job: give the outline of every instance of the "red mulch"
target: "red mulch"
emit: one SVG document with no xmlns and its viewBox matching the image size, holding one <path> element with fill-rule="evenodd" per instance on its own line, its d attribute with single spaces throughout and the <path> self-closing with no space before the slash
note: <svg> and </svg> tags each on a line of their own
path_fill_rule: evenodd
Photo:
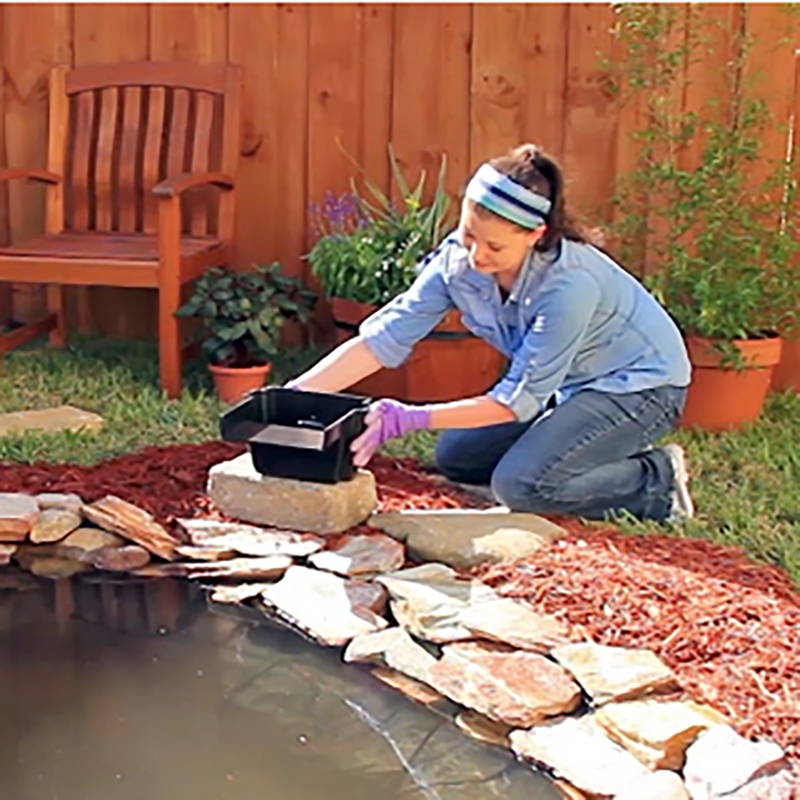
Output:
<svg viewBox="0 0 800 800">
<path fill-rule="evenodd" d="M 602 644 L 651 648 L 675 671 L 685 689 L 698 701 L 705 702 L 739 721 L 737 728 L 745 735 L 762 735 L 778 741 L 794 758 L 800 758 L 800 593 L 782 569 L 751 563 L 739 548 L 661 535 L 627 536 L 610 527 L 586 526 L 574 519 L 556 519 L 571 532 L 561 543 L 527 560 L 477 570 L 482 578 L 505 595 L 524 598 L 536 609 L 555 615 L 569 624 L 575 637 L 589 636 Z M 223 517 L 204 494 L 209 466 L 244 452 L 240 445 L 212 441 L 202 445 L 152 447 L 87 467 L 65 464 L 22 465 L 0 461 L 0 491 L 76 492 L 89 502 L 111 493 L 150 511 L 160 522 L 171 526 L 176 517 Z M 476 507 L 483 504 L 474 497 L 433 481 L 415 461 L 377 456 L 371 463 L 383 509 Z"/>
</svg>

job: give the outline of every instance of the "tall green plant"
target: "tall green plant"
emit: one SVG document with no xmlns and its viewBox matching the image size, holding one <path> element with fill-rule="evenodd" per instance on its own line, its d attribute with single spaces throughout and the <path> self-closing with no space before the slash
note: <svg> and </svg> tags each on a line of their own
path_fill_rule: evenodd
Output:
<svg viewBox="0 0 800 800">
<path fill-rule="evenodd" d="M 773 123 L 766 104 L 746 72 L 747 58 L 753 43 L 745 27 L 728 30 L 734 52 L 724 71 L 724 95 L 692 113 L 683 114 L 680 105 L 688 85 L 689 66 L 714 52 L 714 31 L 695 6 L 686 14 L 682 8 L 660 5 L 625 4 L 614 8 L 618 19 L 613 34 L 620 40 L 623 56 L 610 66 L 620 103 L 638 102 L 647 124 L 632 137 L 637 152 L 636 167 L 621 179 L 615 201 L 622 214 L 613 229 L 622 241 L 624 260 L 640 263 L 646 250 L 649 264 L 645 280 L 687 333 L 730 343 L 733 339 L 765 337 L 797 323 L 800 294 L 792 271 L 798 244 L 797 220 L 790 213 L 797 189 L 797 180 L 783 159 L 767 164 L 762 145 L 764 130 Z M 696 164 L 690 164 L 690 146 L 700 151 Z M 722 346 L 731 357 L 735 348 Z"/>
<path fill-rule="evenodd" d="M 362 177 L 366 192 L 359 191 L 355 179 L 351 179 L 351 192 L 338 197 L 328 192 L 322 205 L 312 206 L 311 212 L 318 239 L 308 257 L 314 273 L 320 280 L 327 294 L 366 303 L 383 304 L 410 286 L 416 276 L 418 264 L 425 254 L 439 243 L 452 220 L 450 199 L 445 190 L 446 156 L 442 156 L 432 202 L 426 205 L 423 199 L 428 180 L 427 173 L 423 170 L 416 185 L 411 188 L 390 144 L 389 151 L 392 178 L 401 201 L 397 204 L 370 179 L 356 162 L 350 159 Z"/>
</svg>

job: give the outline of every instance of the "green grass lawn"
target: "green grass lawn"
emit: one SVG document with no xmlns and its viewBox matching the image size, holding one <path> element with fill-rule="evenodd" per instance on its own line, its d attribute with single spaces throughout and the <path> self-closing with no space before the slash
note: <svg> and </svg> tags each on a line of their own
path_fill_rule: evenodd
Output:
<svg viewBox="0 0 800 800">
<path fill-rule="evenodd" d="M 191 363 L 186 374 L 188 388 L 179 401 L 168 401 L 157 388 L 157 361 L 154 345 L 76 337 L 65 351 L 55 351 L 41 344 L 8 354 L 0 371 L 0 412 L 42 408 L 68 403 L 104 415 L 106 426 L 99 434 L 28 434 L 0 437 L 0 458 L 26 463 L 38 461 L 90 463 L 155 444 L 202 442 L 217 437 L 217 417 L 224 407 L 216 398 L 205 366 Z M 719 434 L 680 431 L 668 437 L 687 447 L 693 479 L 692 489 L 698 508 L 698 517 L 671 533 L 708 538 L 725 543 L 742 545 L 755 559 L 784 566 L 800 584 L 800 396 L 790 393 L 771 396 L 762 420 L 744 431 Z M 423 431 L 386 446 L 394 455 L 409 455 L 430 463 L 435 435 Z M 275 368 L 275 383 L 296 374 L 317 356 L 307 349 L 286 352 Z M 620 525 L 629 532 L 657 531 L 658 526 L 623 520 Z"/>
</svg>

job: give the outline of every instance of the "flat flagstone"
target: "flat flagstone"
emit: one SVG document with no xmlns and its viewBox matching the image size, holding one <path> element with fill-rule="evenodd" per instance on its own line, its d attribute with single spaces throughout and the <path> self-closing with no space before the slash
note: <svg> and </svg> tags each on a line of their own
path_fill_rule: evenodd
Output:
<svg viewBox="0 0 800 800">
<path fill-rule="evenodd" d="M 652 651 L 600 645 L 593 642 L 578 642 L 557 647 L 550 653 L 558 662 L 573 674 L 575 678 L 598 705 L 614 700 L 634 699 L 651 693 L 678 689 L 678 684 L 673 673 Z"/>
<path fill-rule="evenodd" d="M 616 795 L 615 800 L 691 800 L 682 778 L 675 772 L 668 770 L 659 770 L 636 780 L 620 793 Z"/>
<path fill-rule="evenodd" d="M 29 536 L 30 540 L 35 543 L 44 543 L 60 541 L 81 527 L 82 519 L 80 513 L 65 508 L 55 507 L 43 509 L 33 524 Z"/>
<path fill-rule="evenodd" d="M 264 591 L 260 597 L 267 608 L 281 619 L 304 632 L 320 643 L 327 646 L 342 646 L 358 635 L 385 628 L 388 623 L 365 606 L 354 606 L 347 592 L 347 580 L 333 574 L 299 566 L 291 566 L 280 581 Z"/>
<path fill-rule="evenodd" d="M 40 514 L 39 507 L 33 497 L 23 493 L 0 493 L 0 541 L 25 541 L 33 525 Z"/>
<path fill-rule="evenodd" d="M 42 511 L 54 508 L 71 511 L 79 515 L 84 504 L 83 500 L 78 494 L 70 493 L 44 492 L 33 496 Z"/>
<path fill-rule="evenodd" d="M 567 534 L 563 528 L 537 515 L 524 513 L 459 509 L 442 511 L 419 510 L 381 513 L 373 515 L 369 520 L 370 524 L 405 542 L 409 557 L 415 560 L 440 562 L 461 569 L 466 569 L 485 563 L 493 563 L 527 557 Z"/>
<path fill-rule="evenodd" d="M 510 734 L 511 748 L 518 756 L 550 769 L 581 791 L 605 797 L 612 797 L 625 790 L 631 783 L 649 774 L 648 770 L 633 756 L 609 738 L 590 714 L 577 718 L 567 717 L 563 719 L 536 725 L 528 730 L 516 730 Z"/>
<path fill-rule="evenodd" d="M 32 430 L 54 432 L 63 430 L 78 431 L 96 431 L 102 428 L 104 424 L 104 418 L 98 414 L 67 405 L 39 410 L 29 410 L 0 414 L 0 436 Z"/>
<path fill-rule="evenodd" d="M 42 557 L 31 559 L 27 567 L 34 575 L 51 579 L 56 579 L 67 578 L 79 573 L 88 571 L 92 569 L 91 565 L 77 560 L 59 557 Z"/>
<path fill-rule="evenodd" d="M 116 534 L 99 528 L 81 527 L 72 532 L 57 544 L 57 551 L 59 555 L 78 560 L 91 560 L 90 554 L 94 551 L 108 547 L 121 547 L 127 543 L 126 539 Z"/>
<path fill-rule="evenodd" d="M 227 604 L 236 604 L 260 596 L 265 589 L 269 588 L 271 584 L 262 582 L 255 582 L 235 585 L 229 585 L 221 584 L 214 586 L 209 598 L 215 602 Z"/>
<path fill-rule="evenodd" d="M 683 766 L 687 749 L 702 732 L 713 726 L 727 723 L 726 717 L 710 707 L 698 704 L 692 701 L 674 701 L 660 702 L 653 699 L 606 703 L 596 712 L 595 718 L 613 740 L 624 747 L 650 769 L 667 769 L 680 770 Z"/>
<path fill-rule="evenodd" d="M 455 702 L 477 711 L 494 720 L 518 727 L 528 727 L 548 717 L 573 711 L 581 702 L 580 688 L 563 668 L 539 654 L 511 649 L 501 645 L 486 643 L 457 643 L 444 646 L 442 657 L 428 671 L 430 685 Z"/>
<path fill-rule="evenodd" d="M 511 598 L 500 597 L 470 606 L 463 610 L 459 618 L 462 625 L 480 637 L 509 644 L 522 649 L 538 652 L 548 652 L 554 647 L 569 642 L 567 627 L 554 617 L 536 612 L 528 606 Z"/>
<path fill-rule="evenodd" d="M 425 684 L 395 670 L 384 667 L 375 667 L 371 670 L 371 674 L 383 683 L 402 693 L 411 699 L 424 705 L 431 705 L 444 700 L 443 696 Z"/>
<path fill-rule="evenodd" d="M 262 527 L 239 523 L 220 522 L 212 520 L 190 519 L 179 519 L 178 523 L 186 532 L 193 546 L 233 550 L 243 555 L 253 556 L 286 555 L 297 557 L 305 557 L 320 550 L 324 545 L 324 539 L 318 536 L 270 527 Z"/>
<path fill-rule="evenodd" d="M 372 633 L 368 633 L 355 637 L 349 644 L 343 656 L 345 662 L 362 662 L 375 663 L 395 670 L 424 683 L 429 683 L 429 671 L 437 661 L 428 651 L 414 641 L 403 628 L 394 627 Z"/>
<path fill-rule="evenodd" d="M 474 634 L 461 623 L 460 615 L 468 606 L 498 597 L 493 590 L 478 580 L 459 577 L 453 569 L 442 564 L 432 563 L 384 575 L 378 576 L 375 580 L 387 588 L 391 598 L 391 609 L 397 621 L 415 635 L 433 642 L 442 643 L 474 638 Z"/>
<path fill-rule="evenodd" d="M 454 720 L 456 726 L 466 734 L 479 741 L 504 748 L 510 748 L 509 735 L 512 729 L 509 725 L 491 719 L 473 710 L 466 710 L 459 713 Z"/>
<path fill-rule="evenodd" d="M 387 536 L 383 535 L 365 536 L 351 536 L 342 546 L 312 555 L 308 560 L 314 567 L 346 576 L 371 575 L 395 571 L 402 567 L 405 557 L 405 550 L 402 544 Z"/>
<path fill-rule="evenodd" d="M 764 740 L 753 742 L 741 736 L 729 725 L 717 725 L 702 733 L 687 751 L 684 776 L 692 800 L 717 800 L 723 797 L 738 800 L 748 797 L 747 785 L 766 773 L 774 772 L 786 763 L 784 751 L 776 743 Z M 772 800 L 773 795 L 768 792 L 770 779 L 765 778 L 760 788 L 763 793 L 749 795 L 754 799 Z M 782 784 L 785 776 L 776 776 Z"/>
</svg>

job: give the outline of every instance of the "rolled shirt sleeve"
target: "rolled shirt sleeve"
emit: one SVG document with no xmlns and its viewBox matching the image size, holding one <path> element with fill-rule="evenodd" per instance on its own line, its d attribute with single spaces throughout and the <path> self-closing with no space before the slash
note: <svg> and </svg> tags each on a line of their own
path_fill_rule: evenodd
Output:
<svg viewBox="0 0 800 800">
<path fill-rule="evenodd" d="M 449 311 L 455 307 L 447 288 L 444 276 L 450 245 L 446 242 L 430 255 L 412 286 L 362 322 L 359 328 L 359 335 L 381 364 L 386 367 L 399 367 L 410 355 L 416 343 L 430 333 Z"/>
<path fill-rule="evenodd" d="M 512 355 L 510 366 L 505 376 L 488 392 L 489 396 L 511 409 L 520 421 L 528 421 L 537 415 L 563 383 L 601 298 L 601 289 L 593 275 L 582 269 L 574 267 L 562 272 L 555 281 L 531 301 L 536 305 L 531 324 L 520 345 Z M 520 302 L 526 302 L 526 298 L 520 298 Z"/>
</svg>

